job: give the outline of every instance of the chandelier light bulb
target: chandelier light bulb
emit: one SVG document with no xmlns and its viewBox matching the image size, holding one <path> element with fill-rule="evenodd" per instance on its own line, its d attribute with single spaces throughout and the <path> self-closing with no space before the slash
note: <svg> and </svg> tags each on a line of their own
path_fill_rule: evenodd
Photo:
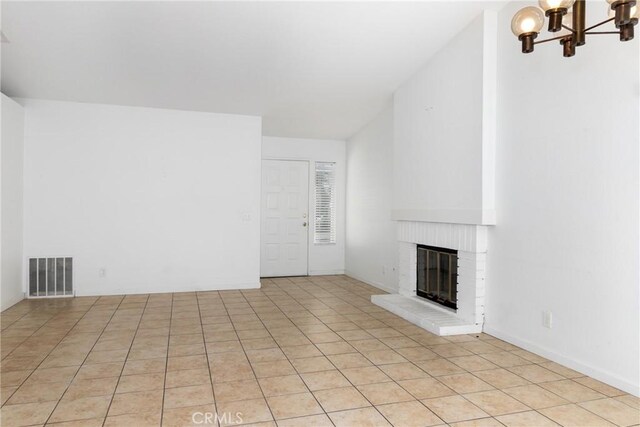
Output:
<svg viewBox="0 0 640 427">
<path fill-rule="evenodd" d="M 534 49 L 534 41 L 544 24 L 544 14 L 542 10 L 536 7 L 530 6 L 518 11 L 514 16 L 511 23 L 511 27 L 512 31 L 522 43 L 522 53 L 531 53 Z"/>
<path fill-rule="evenodd" d="M 512 32 L 519 37 L 526 34 L 538 34 L 544 25 L 544 15 L 541 9 L 532 6 L 528 6 L 518 11 L 514 16 L 511 23 Z"/>
<path fill-rule="evenodd" d="M 553 10 L 564 9 L 569 9 L 575 2 L 575 0 L 539 0 L 539 6 L 546 12 Z"/>
<path fill-rule="evenodd" d="M 611 7 L 612 11 L 614 11 L 614 19 L 615 25 L 619 28 L 623 26 L 631 23 L 632 18 L 633 14 L 632 9 L 636 4 L 636 0 L 607 0 Z M 637 16 L 636 18 L 636 24 L 637 22 Z"/>
<path fill-rule="evenodd" d="M 637 5 L 630 8 L 629 15 L 629 19 L 628 23 L 620 25 L 618 23 L 618 10 L 613 11 L 612 9 L 609 13 L 610 18 L 613 15 L 616 26 L 620 31 L 620 41 L 624 42 L 629 41 L 634 39 L 634 26 L 637 25 L 640 17 L 640 11 Z"/>
<path fill-rule="evenodd" d="M 633 20 L 638 20 L 640 17 L 640 10 L 637 5 L 632 7 L 631 6 L 630 15 L 630 19 Z M 615 18 L 615 11 L 616 10 L 610 9 L 608 13 L 609 18 Z M 564 20 L 563 18 L 563 25 L 567 25 Z M 566 16 L 570 14 L 565 15 Z"/>
<path fill-rule="evenodd" d="M 549 17 L 548 31 L 553 32 L 557 32 L 562 30 L 562 17 L 566 14 L 568 10 L 575 2 L 575 0 L 539 0 L 539 5 L 545 12 L 545 16 Z"/>
</svg>

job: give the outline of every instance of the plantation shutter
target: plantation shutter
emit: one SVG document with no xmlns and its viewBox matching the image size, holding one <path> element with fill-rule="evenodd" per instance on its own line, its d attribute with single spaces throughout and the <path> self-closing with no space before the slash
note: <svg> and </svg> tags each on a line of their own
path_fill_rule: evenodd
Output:
<svg viewBox="0 0 640 427">
<path fill-rule="evenodd" d="M 314 244 L 330 244 L 336 242 L 336 207 L 335 162 L 315 162 L 315 223 Z"/>
</svg>

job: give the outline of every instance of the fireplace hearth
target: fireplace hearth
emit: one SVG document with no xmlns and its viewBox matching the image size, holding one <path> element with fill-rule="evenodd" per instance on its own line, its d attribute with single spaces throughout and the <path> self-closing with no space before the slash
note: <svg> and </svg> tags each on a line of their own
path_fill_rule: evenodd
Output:
<svg viewBox="0 0 640 427">
<path fill-rule="evenodd" d="M 458 263 L 458 255 L 456 250 L 423 245 L 417 245 L 417 268 L 416 295 L 430 300 L 449 308 L 457 309 Z"/>
</svg>

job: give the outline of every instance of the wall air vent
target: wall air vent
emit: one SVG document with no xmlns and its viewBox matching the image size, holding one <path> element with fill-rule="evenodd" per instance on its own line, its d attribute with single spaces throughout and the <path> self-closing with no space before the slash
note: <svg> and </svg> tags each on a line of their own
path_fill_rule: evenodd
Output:
<svg viewBox="0 0 640 427">
<path fill-rule="evenodd" d="M 48 297 L 73 296 L 73 259 L 70 257 L 48 257 L 44 258 L 28 258 L 28 272 L 29 294 L 29 298 Z"/>
</svg>

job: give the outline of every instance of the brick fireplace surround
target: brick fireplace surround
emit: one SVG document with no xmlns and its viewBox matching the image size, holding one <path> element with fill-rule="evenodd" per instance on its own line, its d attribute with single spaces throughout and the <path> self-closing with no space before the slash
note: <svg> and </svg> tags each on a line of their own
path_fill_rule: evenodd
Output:
<svg viewBox="0 0 640 427">
<path fill-rule="evenodd" d="M 398 221 L 399 261 L 399 290 L 398 294 L 372 296 L 372 302 L 400 316 L 413 323 L 439 335 L 451 335 L 481 332 L 484 320 L 485 277 L 487 249 L 487 226 L 476 225 L 406 221 Z M 457 310 L 449 309 L 429 300 L 416 296 L 417 268 L 417 244 L 458 250 L 458 281 Z"/>
</svg>

